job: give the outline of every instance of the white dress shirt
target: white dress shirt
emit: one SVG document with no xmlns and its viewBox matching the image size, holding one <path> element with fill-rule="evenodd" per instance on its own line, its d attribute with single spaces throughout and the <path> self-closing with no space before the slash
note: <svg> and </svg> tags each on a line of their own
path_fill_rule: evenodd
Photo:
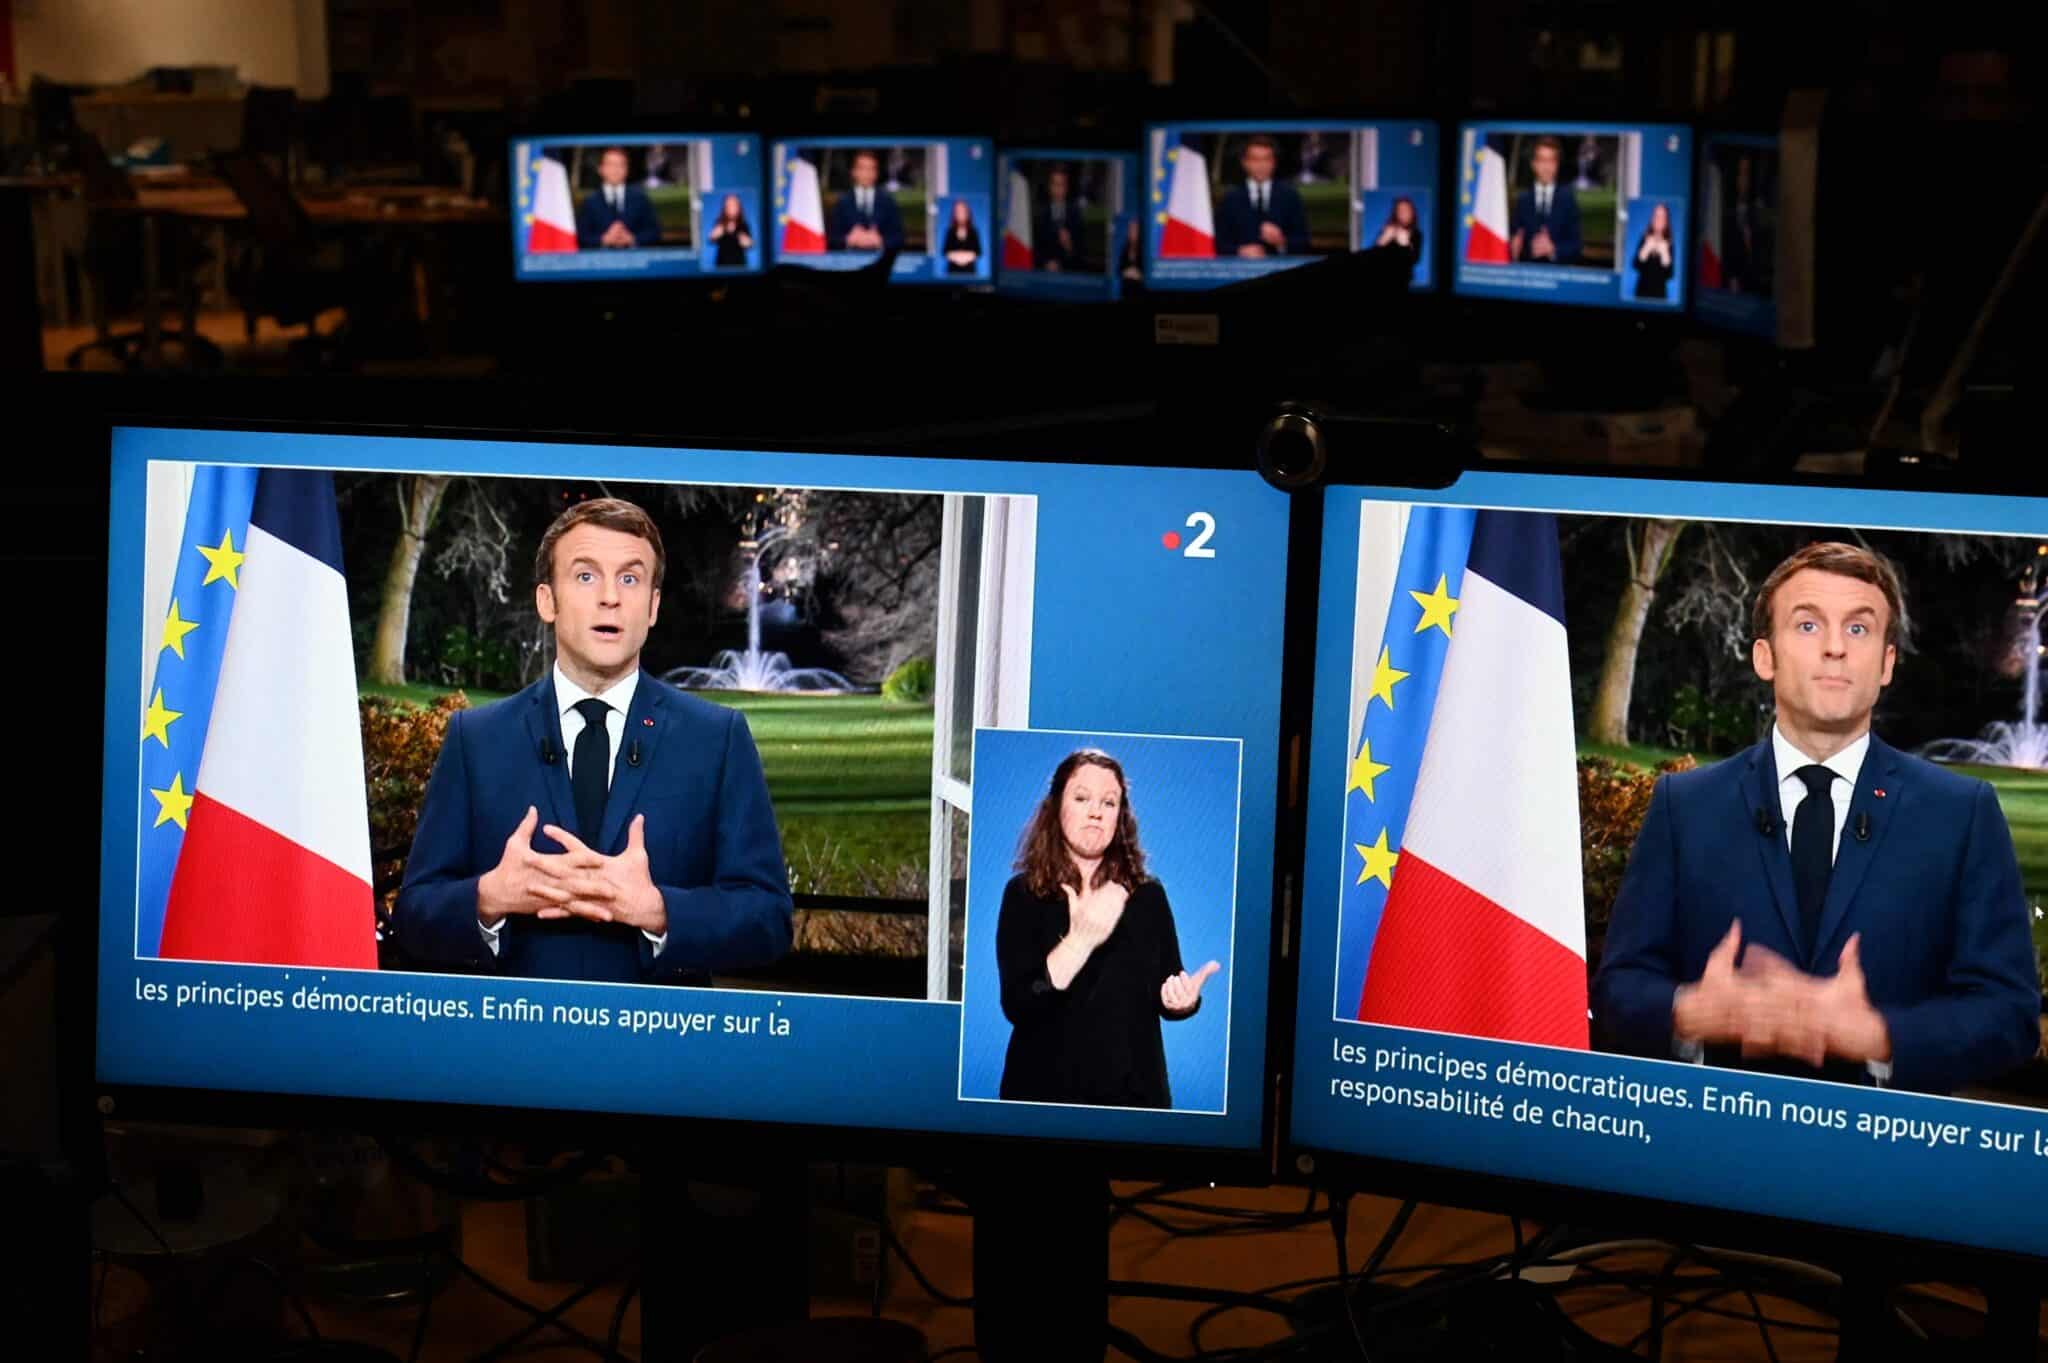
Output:
<svg viewBox="0 0 2048 1363">
<path fill-rule="evenodd" d="M 1829 791 L 1833 807 L 1831 861 L 1838 857 L 1842 833 L 1845 828 L 1858 777 L 1869 748 L 1869 730 L 1821 764 L 1836 774 Z M 1772 732 L 1772 749 L 1779 780 L 1779 795 L 1784 834 L 1789 849 L 1796 810 L 1809 795 L 1807 785 L 1797 774 L 1802 767 L 1815 764 L 1812 758 L 1795 746 L 1775 723 Z M 1865 1067 L 1880 1087 L 1889 1082 L 1892 1071 L 1889 1063 L 1868 1060 Z M 1703 1049 L 1696 1043 L 1678 1042 L 1679 1058 L 1694 1061 L 1703 1060 Z"/>
<path fill-rule="evenodd" d="M 610 763 L 607 775 L 608 788 L 615 773 L 619 753 L 623 743 L 627 716 L 637 688 L 639 673 L 638 668 L 602 693 L 590 693 L 568 678 L 557 662 L 553 677 L 566 770 L 572 781 L 576 740 L 586 726 L 583 716 L 575 707 L 586 699 L 597 699 L 607 704 L 606 725 Z M 505 919 L 498 922 L 487 926 L 479 920 L 479 927 L 487 946 L 495 957 L 498 953 Z M 665 947 L 666 933 L 659 935 L 642 930 L 657 955 Z"/>
<path fill-rule="evenodd" d="M 1270 181 L 1251 181 L 1248 182 L 1251 193 L 1252 204 L 1255 210 L 1259 212 L 1267 211 Z"/>
<path fill-rule="evenodd" d="M 623 185 L 606 185 L 605 190 L 606 200 L 614 212 L 623 213 Z"/>
<path fill-rule="evenodd" d="M 872 188 L 861 187 L 856 189 L 856 202 L 858 212 L 864 216 L 871 215 L 873 210 L 873 192 Z"/>
<path fill-rule="evenodd" d="M 1551 198 L 1554 186 L 1540 183 L 1535 188 L 1535 211 L 1540 216 L 1549 214 Z"/>
</svg>

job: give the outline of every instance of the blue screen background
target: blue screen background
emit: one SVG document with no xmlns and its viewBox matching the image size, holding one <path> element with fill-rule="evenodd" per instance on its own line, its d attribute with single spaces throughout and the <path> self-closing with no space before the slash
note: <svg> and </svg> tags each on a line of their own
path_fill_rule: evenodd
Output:
<svg viewBox="0 0 2048 1363">
<path fill-rule="evenodd" d="M 1108 1140 L 1252 1150 L 1259 1136 L 1272 883 L 1287 500 L 1253 473 L 379 437 L 124 429 L 115 432 L 111 481 L 97 1077 L 111 1083 Z M 736 484 L 1032 494 L 1038 498 L 1031 727 L 1243 737 L 1243 822 L 1239 845 L 1227 1116 L 980 1104 L 958 1099 L 960 1007 L 951 1003 L 181 963 L 135 960 L 136 866 L 145 465 L 150 458 L 262 465 Z M 418 1021 L 402 1016 L 170 1007 L 138 998 L 143 980 L 294 988 L 311 983 L 474 1002 L 486 993 L 568 1005 L 772 1012 L 791 1027 L 779 1050 L 758 1038 L 631 1036 L 609 1029 Z M 1192 559 L 1161 544 L 1198 510 L 1215 516 L 1214 559 Z"/>
<path fill-rule="evenodd" d="M 1236 742 L 1191 738 L 982 730 L 977 731 L 968 902 L 961 1093 L 963 1097 L 994 1098 L 998 1094 L 1011 1027 L 1001 1010 L 995 942 L 999 912 L 1020 837 L 1035 811 L 1059 762 L 1079 747 L 1101 748 L 1123 765 L 1149 873 L 1166 889 L 1185 969 L 1192 973 L 1213 958 L 1224 967 L 1204 985 L 1201 1008 L 1191 1017 L 1162 1025 L 1174 1109 L 1218 1112 L 1224 1107 L 1226 1027 L 1230 998 L 1233 857 L 1237 834 L 1239 746 Z"/>
<path fill-rule="evenodd" d="M 759 273 L 763 266 L 764 225 L 762 211 L 762 183 L 765 176 L 762 139 L 749 135 L 701 135 L 677 134 L 596 137 L 562 137 L 515 139 L 510 149 L 514 210 L 511 216 L 515 278 L 521 281 L 611 281 L 629 279 L 723 276 Z M 725 195 L 738 194 L 754 239 L 745 267 L 715 267 L 716 243 L 698 240 L 692 250 L 661 249 L 530 255 L 525 250 L 528 219 L 532 208 L 532 177 L 520 175 L 522 149 L 535 158 L 546 148 L 619 145 L 634 146 L 708 141 L 712 160 L 711 190 L 698 194 L 704 231 L 717 217 Z"/>
<path fill-rule="evenodd" d="M 1473 472 L 1446 490 L 1333 488 L 1326 491 L 1302 907 L 1301 967 L 1289 1140 L 1296 1145 L 2036 1254 L 2048 1252 L 2048 1223 L 2039 1214 L 2048 1179 L 2048 1115 L 2032 1109 L 1395 1028 L 1340 1019 L 1336 988 L 1343 781 L 1361 504 L 1372 501 L 2039 536 L 2048 514 L 2042 500 L 1836 488 L 1790 488 Z M 1397 1046 L 1496 1064 L 1519 1061 L 1577 1073 L 1684 1086 L 1694 1095 L 1692 1111 L 1642 1110 L 1655 1129 L 1651 1143 L 1388 1105 L 1367 1106 L 1330 1090 L 1333 1078 L 1370 1078 L 1370 1069 L 1336 1061 L 1333 1048 Z M 1701 1085 L 1747 1090 L 1781 1105 L 1789 1100 L 1848 1108 L 1852 1129 L 1843 1134 L 1785 1122 L 1756 1123 L 1698 1111 Z M 1862 1112 L 1972 1125 L 1966 1147 L 1880 1142 L 1854 1132 L 1853 1121 Z M 1984 1127 L 2025 1132 L 2020 1154 L 1996 1154 L 1975 1148 Z M 1632 1113 L 1616 1104 L 1579 1100 L 1587 1108 Z M 1562 1095 L 1537 1092 L 1528 1095 L 1554 1109 Z"/>
</svg>

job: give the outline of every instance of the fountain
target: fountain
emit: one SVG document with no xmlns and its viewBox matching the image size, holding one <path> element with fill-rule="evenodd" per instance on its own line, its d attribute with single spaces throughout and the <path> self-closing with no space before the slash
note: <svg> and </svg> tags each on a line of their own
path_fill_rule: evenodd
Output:
<svg viewBox="0 0 2048 1363">
<path fill-rule="evenodd" d="M 855 690 L 853 682 L 828 668 L 795 668 L 786 654 L 778 651 L 763 652 L 761 645 L 762 560 L 768 548 L 789 535 L 787 528 L 775 525 L 767 531 L 742 542 L 741 547 L 747 554 L 743 583 L 747 604 L 747 647 L 743 650 L 720 650 L 709 666 L 688 666 L 672 669 L 662 679 L 683 689 L 698 690 L 831 693 Z"/>
<path fill-rule="evenodd" d="M 2039 721 L 2042 655 L 2041 627 L 2047 611 L 2030 574 L 2017 605 L 2023 614 L 2017 650 L 2022 655 L 2023 685 L 2021 716 L 2017 721 L 1996 721 L 1986 726 L 1979 738 L 1937 739 L 1923 747 L 1920 754 L 1933 760 L 2036 769 L 2048 768 L 2048 726 Z"/>
</svg>

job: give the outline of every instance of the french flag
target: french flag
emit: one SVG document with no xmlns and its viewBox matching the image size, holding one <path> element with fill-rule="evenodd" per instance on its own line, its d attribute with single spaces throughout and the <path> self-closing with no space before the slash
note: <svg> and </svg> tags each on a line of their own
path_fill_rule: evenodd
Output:
<svg viewBox="0 0 2048 1363">
<path fill-rule="evenodd" d="M 566 170 L 560 161 L 543 155 L 535 159 L 533 172 L 532 209 L 528 217 L 527 252 L 531 254 L 573 252 L 578 249 L 573 205 Z"/>
<path fill-rule="evenodd" d="M 786 198 L 779 251 L 786 254 L 817 254 L 825 251 L 827 243 L 820 185 L 817 167 L 807 159 L 795 156 L 787 165 Z"/>
<path fill-rule="evenodd" d="M 1707 289 L 1720 289 L 1724 287 L 1722 267 L 1722 224 L 1723 180 L 1720 166 L 1710 163 L 1707 168 L 1705 202 L 1703 207 L 1704 229 L 1700 245 L 1698 268 L 1698 285 Z"/>
<path fill-rule="evenodd" d="M 1471 263 L 1509 264 L 1510 221 L 1505 160 L 1496 150 L 1481 145 L 1468 152 L 1465 161 L 1466 192 L 1470 206 L 1467 218 L 1468 227 L 1464 258 Z M 1476 139 L 1472 132 L 1467 132 L 1467 143 L 1470 148 Z"/>
<path fill-rule="evenodd" d="M 1159 255 L 1163 258 L 1213 258 L 1214 252 L 1213 209 L 1205 157 L 1191 147 L 1184 144 L 1167 153 L 1172 166 L 1165 218 L 1159 245 Z"/>
<path fill-rule="evenodd" d="M 373 969 L 377 967 L 366 792 L 352 636 L 332 475 L 320 471 L 201 467 L 195 471 L 174 580 L 173 605 L 163 622 L 145 716 L 140 831 L 144 865 L 138 954 L 219 962 Z"/>
<path fill-rule="evenodd" d="M 1583 888 L 1574 727 L 1557 527 L 1552 515 L 1456 508 L 1369 506 L 1361 537 L 1360 634 L 1371 663 L 1354 667 L 1355 741 L 1346 797 L 1347 866 L 1340 933 L 1353 969 L 1362 971 L 1356 1014 L 1360 1021 L 1582 1049 L 1589 1046 Z"/>
<path fill-rule="evenodd" d="M 1009 173 L 1007 204 L 1003 244 L 1002 266 L 1004 270 L 1029 271 L 1034 265 L 1032 212 L 1028 179 L 1020 172 L 1014 170 Z"/>
</svg>

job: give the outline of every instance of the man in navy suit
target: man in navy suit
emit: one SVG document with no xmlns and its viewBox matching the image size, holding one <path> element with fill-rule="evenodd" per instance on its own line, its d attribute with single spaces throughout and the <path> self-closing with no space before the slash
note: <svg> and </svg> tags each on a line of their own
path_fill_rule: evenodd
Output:
<svg viewBox="0 0 2048 1363">
<path fill-rule="evenodd" d="M 891 194 L 879 187 L 880 167 L 878 153 L 865 149 L 855 152 L 850 169 L 852 187 L 836 200 L 825 226 L 829 250 L 900 250 L 904 243 L 904 228 L 900 212 Z"/>
<path fill-rule="evenodd" d="M 1535 140 L 1530 163 L 1534 184 L 1517 195 L 1511 225 L 1510 253 L 1514 261 L 1560 265 L 1580 264 L 1582 241 L 1579 210 L 1573 189 L 1557 182 L 1561 156 L 1558 139 L 1545 135 Z"/>
<path fill-rule="evenodd" d="M 399 947 L 417 960 L 515 976 L 617 982 L 710 984 L 712 972 L 772 963 L 792 944 L 792 905 L 778 832 L 756 748 L 740 713 L 689 696 L 640 671 L 640 652 L 658 610 L 665 558 L 658 529 L 640 507 L 604 498 L 573 505 L 545 533 L 536 558 L 536 606 L 555 634 L 556 662 L 549 675 L 512 697 L 452 716 L 429 784 L 393 917 Z"/>
<path fill-rule="evenodd" d="M 601 153 L 599 161 L 599 187 L 585 198 L 577 214 L 578 243 L 581 249 L 627 249 L 657 245 L 660 237 L 660 225 L 651 202 L 643 188 L 627 184 L 629 160 L 623 147 L 609 147 Z"/>
<path fill-rule="evenodd" d="M 1071 178 L 1065 166 L 1056 166 L 1047 173 L 1047 195 L 1036 216 L 1033 233 L 1034 266 L 1039 270 L 1060 271 L 1081 268 L 1083 263 L 1082 245 L 1084 240 L 1082 212 L 1079 203 L 1070 196 Z"/>
<path fill-rule="evenodd" d="M 1608 1042 L 1627 1052 L 1939 1093 L 1991 1080 L 2023 1063 L 2039 1047 L 2040 998 L 2029 914 L 2008 825 L 1991 785 L 1897 751 L 1871 734 L 1871 712 L 1892 674 L 1904 611 L 1897 575 L 1888 562 L 1860 546 L 1819 542 L 1794 553 L 1765 580 L 1753 611 L 1753 667 L 1773 690 L 1777 714 L 1771 739 L 1710 766 L 1661 778 L 1631 854 L 1592 991 L 1597 1026 Z"/>
<path fill-rule="evenodd" d="M 1274 141 L 1263 133 L 1249 137 L 1240 158 L 1244 181 L 1227 193 L 1220 204 L 1216 226 L 1215 249 L 1217 256 L 1258 257 L 1307 254 L 1311 245 L 1305 208 L 1296 188 L 1273 180 L 1277 159 Z"/>
</svg>

